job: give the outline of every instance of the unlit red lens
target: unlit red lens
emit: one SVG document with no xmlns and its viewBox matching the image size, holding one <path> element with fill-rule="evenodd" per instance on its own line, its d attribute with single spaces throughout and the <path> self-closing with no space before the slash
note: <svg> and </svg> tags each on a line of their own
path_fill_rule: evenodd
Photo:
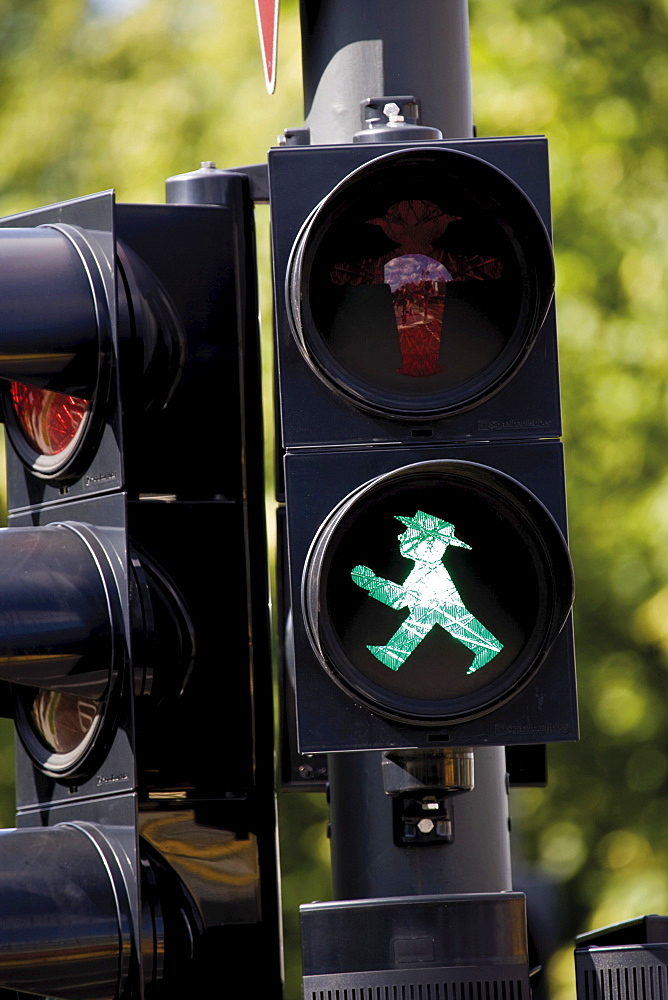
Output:
<svg viewBox="0 0 668 1000">
<path fill-rule="evenodd" d="M 17 382 L 11 382 L 11 396 L 14 409 L 20 428 L 31 446 L 42 455 L 51 456 L 60 454 L 73 443 L 81 429 L 89 410 L 89 402 L 79 398 L 27 385 Z"/>
</svg>

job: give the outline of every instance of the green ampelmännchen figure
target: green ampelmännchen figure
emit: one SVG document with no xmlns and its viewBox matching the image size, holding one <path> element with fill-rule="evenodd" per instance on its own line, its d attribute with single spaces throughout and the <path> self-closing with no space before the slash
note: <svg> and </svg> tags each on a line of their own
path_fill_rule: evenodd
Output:
<svg viewBox="0 0 668 1000">
<path fill-rule="evenodd" d="M 377 659 L 392 670 L 398 670 L 436 624 L 475 653 L 466 674 L 470 674 L 480 669 L 503 649 L 503 645 L 466 607 L 442 559 L 449 545 L 470 549 L 469 545 L 456 537 L 453 524 L 418 510 L 414 517 L 395 516 L 408 529 L 398 536 L 401 555 L 414 561 L 414 567 L 402 585 L 377 576 L 368 566 L 357 565 L 351 572 L 352 580 L 377 600 L 395 609 L 408 608 L 409 614 L 385 646 L 366 646 Z"/>
</svg>

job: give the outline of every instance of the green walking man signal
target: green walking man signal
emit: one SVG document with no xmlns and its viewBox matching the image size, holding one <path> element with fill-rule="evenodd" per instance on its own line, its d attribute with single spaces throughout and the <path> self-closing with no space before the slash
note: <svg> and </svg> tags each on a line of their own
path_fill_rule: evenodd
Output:
<svg viewBox="0 0 668 1000">
<path fill-rule="evenodd" d="M 416 563 L 403 584 L 398 584 L 377 576 L 368 566 L 357 565 L 351 572 L 352 580 L 377 600 L 397 610 L 407 607 L 411 612 L 384 646 L 366 646 L 378 660 L 393 671 L 398 670 L 436 624 L 474 652 L 475 656 L 466 673 L 475 673 L 503 649 L 503 645 L 466 607 L 442 559 L 449 545 L 470 549 L 469 545 L 456 537 L 453 524 L 418 510 L 414 517 L 395 515 L 408 529 L 398 536 L 401 554 Z"/>
</svg>

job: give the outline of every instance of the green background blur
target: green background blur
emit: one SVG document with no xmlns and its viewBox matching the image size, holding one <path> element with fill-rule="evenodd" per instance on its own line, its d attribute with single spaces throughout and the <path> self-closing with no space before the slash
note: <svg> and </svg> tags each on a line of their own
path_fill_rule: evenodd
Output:
<svg viewBox="0 0 668 1000">
<path fill-rule="evenodd" d="M 582 733 L 581 744 L 550 749 L 550 786 L 512 793 L 518 852 L 538 877 L 550 880 L 559 899 L 561 944 L 549 966 L 553 1000 L 573 997 L 572 936 L 581 930 L 647 912 L 668 912 L 667 674 L 668 666 L 668 170 L 668 0 L 470 0 L 475 121 L 480 136 L 546 133 L 550 141 L 571 545 L 577 576 L 576 630 Z M 302 124 L 298 9 L 294 0 L 282 1 L 276 96 L 265 92 L 252 0 L 0 0 L 0 216 L 114 186 L 121 201 L 161 201 L 165 177 L 214 159 L 221 168 L 260 161 L 283 128 Z M 321 796 L 282 796 L 281 823 L 290 1000 L 297 997 L 296 913 L 299 902 L 329 897 L 324 804 Z M 258 209 L 267 406 L 271 407 L 271 295 L 268 258 L 268 209 Z M 11 725 L 0 732 L 0 821 L 13 825 Z"/>
</svg>

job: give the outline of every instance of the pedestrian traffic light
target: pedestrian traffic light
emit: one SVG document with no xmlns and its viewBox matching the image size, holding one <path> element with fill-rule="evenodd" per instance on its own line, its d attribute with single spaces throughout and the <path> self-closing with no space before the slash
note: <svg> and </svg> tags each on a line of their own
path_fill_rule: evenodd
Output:
<svg viewBox="0 0 668 1000">
<path fill-rule="evenodd" d="M 269 152 L 280 409 L 292 626 L 287 661 L 293 663 L 300 753 L 449 745 L 523 744 L 576 738 L 577 726 L 570 612 L 573 584 L 567 545 L 555 318 L 553 258 L 549 233 L 549 186 L 545 140 L 534 137 L 319 147 L 285 145 Z"/>
<path fill-rule="evenodd" d="M 267 618 L 253 209 L 245 177 L 212 169 L 220 196 L 220 204 L 116 205 L 111 191 L 6 219 L 0 223 L 0 393 L 6 429 L 9 527 L 0 531 L 0 672 L 4 707 L 14 716 L 17 734 L 17 829 L 1 833 L 3 937 L 0 947 L 0 986 L 67 1000 L 175 995 L 187 988 L 213 990 L 226 953 L 242 964 L 264 955 L 254 977 L 268 993 L 281 987 L 273 793 L 272 698 Z"/>
</svg>

